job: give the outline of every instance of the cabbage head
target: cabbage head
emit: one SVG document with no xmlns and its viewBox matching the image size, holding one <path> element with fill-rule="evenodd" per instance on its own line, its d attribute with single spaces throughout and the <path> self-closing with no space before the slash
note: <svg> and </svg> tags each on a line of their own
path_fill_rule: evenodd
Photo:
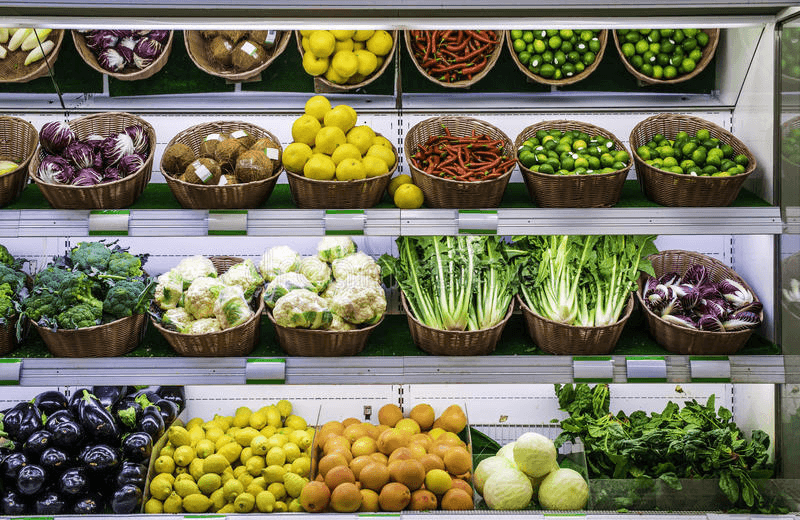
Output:
<svg viewBox="0 0 800 520">
<path fill-rule="evenodd" d="M 381 280 L 380 275 L 380 267 L 371 257 L 362 252 L 358 252 L 340 259 L 334 260 L 332 264 L 332 271 L 335 280 L 342 280 L 351 276 L 362 276 L 373 279 L 376 283 L 380 284 Z"/>
<path fill-rule="evenodd" d="M 183 333 L 194 334 L 204 334 L 218 332 L 222 330 L 219 320 L 215 318 L 203 318 L 192 322 L 188 329 Z"/>
<path fill-rule="evenodd" d="M 214 305 L 214 314 L 219 321 L 222 329 L 226 329 L 238 326 L 248 321 L 254 314 L 248 303 L 243 290 L 239 285 L 227 286 L 222 289 Z"/>
<path fill-rule="evenodd" d="M 265 252 L 260 261 L 259 265 L 259 269 L 264 279 L 269 282 L 279 275 L 285 273 L 298 271 L 301 261 L 301 255 L 287 246 L 276 246 Z"/>
<path fill-rule="evenodd" d="M 222 282 L 215 278 L 205 277 L 201 277 L 194 280 L 184 294 L 184 307 L 194 318 L 199 319 L 214 317 L 214 309 L 215 303 L 220 293 L 225 286 Z"/>
<path fill-rule="evenodd" d="M 300 289 L 305 289 L 311 291 L 316 292 L 314 286 L 306 277 L 299 273 L 293 272 L 280 274 L 268 284 L 264 292 L 263 298 L 267 307 L 274 308 L 278 300 L 289 292 Z"/>
<path fill-rule="evenodd" d="M 327 263 L 314 256 L 310 256 L 303 258 L 300 266 L 299 273 L 305 276 L 311 283 L 314 287 L 315 292 L 320 293 L 325 290 L 331 281 L 331 270 Z"/>
<path fill-rule="evenodd" d="M 338 287 L 330 303 L 332 311 L 349 323 L 370 325 L 378 322 L 386 311 L 387 304 L 384 290 L 380 284 L 364 284 L 341 282 Z"/>
<path fill-rule="evenodd" d="M 253 261 L 248 258 L 242 262 L 232 266 L 218 278 L 226 285 L 231 286 L 239 286 L 243 289 L 244 297 L 249 301 L 264 281 Z"/>
<path fill-rule="evenodd" d="M 176 270 L 173 269 L 163 274 L 157 278 L 157 285 L 155 291 L 154 297 L 157 305 L 163 310 L 174 309 L 179 305 L 184 289 L 184 281 Z"/>
<path fill-rule="evenodd" d="M 349 237 L 339 236 L 326 236 L 320 240 L 317 246 L 318 256 L 321 260 L 330 263 L 339 258 L 355 253 L 357 248 L 355 244 Z"/>
<path fill-rule="evenodd" d="M 196 278 L 205 277 L 217 278 L 217 271 L 210 259 L 199 255 L 188 257 L 181 260 L 174 270 L 183 280 L 185 291 Z"/>
<path fill-rule="evenodd" d="M 161 320 L 162 324 L 168 328 L 172 328 L 178 332 L 185 333 L 194 321 L 194 319 L 184 308 L 173 308 L 166 311 L 163 315 Z"/>
<path fill-rule="evenodd" d="M 325 300 L 311 290 L 299 289 L 290 292 L 278 299 L 273 311 L 273 316 L 276 322 L 280 326 L 292 328 L 326 329 L 332 321 L 332 314 Z"/>
</svg>

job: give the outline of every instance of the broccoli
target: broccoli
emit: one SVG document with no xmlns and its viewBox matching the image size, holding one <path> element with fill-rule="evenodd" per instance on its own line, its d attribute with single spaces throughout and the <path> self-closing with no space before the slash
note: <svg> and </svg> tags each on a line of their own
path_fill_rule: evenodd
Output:
<svg viewBox="0 0 800 520">
<path fill-rule="evenodd" d="M 27 316 L 35 322 L 39 322 L 42 317 L 52 317 L 58 314 L 61 309 L 62 302 L 55 290 L 45 287 L 37 287 L 24 302 L 24 311 Z"/>
<path fill-rule="evenodd" d="M 117 319 L 137 314 L 144 314 L 149 298 L 142 298 L 143 293 L 151 288 L 152 284 L 146 286 L 142 281 L 129 281 L 128 280 L 118 282 L 109 290 L 103 303 L 103 312 Z"/>
<path fill-rule="evenodd" d="M 25 274 L 10 267 L 4 264 L 0 264 L 0 284 L 8 284 L 15 293 L 20 291 L 25 286 Z"/>
<path fill-rule="evenodd" d="M 53 291 L 57 291 L 67 276 L 71 274 L 69 270 L 62 268 L 50 266 L 36 274 L 34 281 L 34 287 L 46 288 Z"/>
<path fill-rule="evenodd" d="M 80 242 L 76 248 L 72 249 L 70 256 L 74 266 L 77 269 L 89 271 L 93 269 L 104 271 L 108 268 L 112 251 L 103 242 Z"/>
<path fill-rule="evenodd" d="M 62 301 L 62 305 L 66 307 L 81 305 L 86 305 L 92 308 L 97 318 L 101 317 L 103 310 L 103 302 L 95 297 L 92 292 L 96 287 L 96 283 L 88 276 L 85 273 L 73 271 L 66 276 L 59 288 L 59 295 Z"/>
<path fill-rule="evenodd" d="M 99 316 L 97 315 L 93 306 L 85 304 L 79 304 L 66 309 L 57 316 L 56 320 L 60 328 L 69 329 L 74 329 L 94 326 L 99 323 Z"/>
<path fill-rule="evenodd" d="M 0 320 L 13 316 L 16 310 L 14 305 L 13 298 L 15 294 L 11 287 L 8 283 L 2 283 L 0 286 Z"/>
<path fill-rule="evenodd" d="M 11 255 L 6 247 L 0 244 L 0 263 L 10 267 L 14 265 L 15 261 L 14 257 Z"/>
<path fill-rule="evenodd" d="M 110 275 L 126 277 L 139 277 L 143 275 L 141 258 L 124 251 L 119 251 L 111 254 L 108 266 L 107 273 Z"/>
</svg>

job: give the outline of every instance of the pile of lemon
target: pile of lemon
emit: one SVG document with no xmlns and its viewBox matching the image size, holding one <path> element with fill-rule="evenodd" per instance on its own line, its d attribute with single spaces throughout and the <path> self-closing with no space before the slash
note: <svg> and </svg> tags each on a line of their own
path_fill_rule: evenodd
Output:
<svg viewBox="0 0 800 520">
<path fill-rule="evenodd" d="M 231 513 L 304 511 L 298 499 L 303 488 L 308 482 L 311 464 L 310 453 L 314 431 L 302 417 L 292 414 L 292 404 L 285 399 L 255 411 L 245 407 L 238 408 L 233 416 L 216 415 L 209 422 L 199 418 L 191 419 L 185 427 L 174 425 L 167 430 L 168 441 L 161 449 L 154 463 L 155 476 L 149 484 L 150 498 L 145 504 L 145 513 Z"/>
<path fill-rule="evenodd" d="M 375 133 L 369 126 L 364 125 L 356 126 L 357 115 L 354 109 L 346 105 L 339 105 L 332 107 L 328 99 L 320 95 L 310 97 L 305 106 L 305 113 L 294 122 L 291 129 L 293 141 L 283 152 L 283 164 L 287 170 L 315 180 L 336 181 L 358 180 L 383 175 L 389 172 L 395 164 L 397 159 L 389 140 Z"/>
<path fill-rule="evenodd" d="M 327 80 L 337 84 L 353 84 L 361 82 L 381 67 L 394 45 L 392 35 L 384 30 L 331 30 L 301 30 L 302 39 L 301 44 L 304 51 L 302 60 L 304 71 L 313 76 L 324 76 Z"/>
</svg>

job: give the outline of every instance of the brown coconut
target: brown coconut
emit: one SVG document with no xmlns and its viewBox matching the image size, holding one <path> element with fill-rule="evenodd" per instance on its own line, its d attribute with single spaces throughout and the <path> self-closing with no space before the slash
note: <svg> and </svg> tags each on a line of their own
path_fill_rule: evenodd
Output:
<svg viewBox="0 0 800 520">
<path fill-rule="evenodd" d="M 194 153 L 190 147 L 181 143 L 176 143 L 165 150 L 162 160 L 163 167 L 169 175 L 177 176 L 181 174 L 185 171 L 189 164 L 193 162 L 196 158 Z"/>
<path fill-rule="evenodd" d="M 262 45 L 266 48 L 270 48 L 275 45 L 281 35 L 280 31 L 260 30 L 262 31 L 250 31 L 249 35 L 249 39 Z"/>
<path fill-rule="evenodd" d="M 210 40 L 214 38 L 219 35 L 219 31 L 217 30 L 203 30 L 199 32 L 201 33 L 201 35 L 206 39 Z"/>
<path fill-rule="evenodd" d="M 231 132 L 230 137 L 237 140 L 247 149 L 251 148 L 257 139 L 247 131 L 243 129 L 242 129 Z"/>
<path fill-rule="evenodd" d="M 219 183 L 220 186 L 235 184 L 239 183 L 235 175 L 226 174 L 221 176 Z"/>
<path fill-rule="evenodd" d="M 218 163 L 212 159 L 206 158 L 199 158 L 191 163 L 184 172 L 185 182 L 196 184 L 210 185 L 214 185 L 218 184 L 222 175 L 221 169 Z"/>
<path fill-rule="evenodd" d="M 232 62 L 235 69 L 241 71 L 246 71 L 255 68 L 266 60 L 266 53 L 263 47 L 259 44 L 249 39 L 246 39 L 236 44 L 232 56 Z"/>
<path fill-rule="evenodd" d="M 237 139 L 229 138 L 218 143 L 215 150 L 215 159 L 223 169 L 231 172 L 233 171 L 237 160 L 240 154 L 247 150 Z"/>
<path fill-rule="evenodd" d="M 234 44 L 227 38 L 220 35 L 211 40 L 208 45 L 209 52 L 213 60 L 224 67 L 231 67 L 234 48 Z"/>
<path fill-rule="evenodd" d="M 240 182 L 246 183 L 265 179 L 271 176 L 273 170 L 272 161 L 262 152 L 255 150 L 248 150 L 240 155 L 236 162 L 235 175 Z"/>
<path fill-rule="evenodd" d="M 214 133 L 206 136 L 201 144 L 200 143 L 199 156 L 202 157 L 215 158 L 215 153 L 217 145 L 221 142 L 230 137 L 228 134 L 220 133 Z"/>
</svg>

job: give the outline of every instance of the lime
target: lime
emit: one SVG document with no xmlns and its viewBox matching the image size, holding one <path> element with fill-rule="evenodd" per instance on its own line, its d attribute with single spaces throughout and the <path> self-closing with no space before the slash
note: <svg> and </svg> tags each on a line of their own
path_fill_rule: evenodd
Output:
<svg viewBox="0 0 800 520">
<path fill-rule="evenodd" d="M 521 38 L 526 44 L 534 42 L 534 33 L 531 31 L 524 31 L 521 37 Z"/>
<path fill-rule="evenodd" d="M 687 74 L 695 70 L 696 66 L 696 65 L 695 61 L 689 58 L 686 58 L 682 61 L 681 66 L 681 71 L 686 74 Z"/>
<path fill-rule="evenodd" d="M 645 161 L 650 160 L 651 156 L 651 149 L 646 146 L 640 146 L 636 151 L 639 156 Z"/>
<path fill-rule="evenodd" d="M 564 30 L 559 30 L 559 36 L 563 39 L 569 39 L 573 37 L 573 31 L 569 29 L 562 29 Z"/>
<path fill-rule="evenodd" d="M 534 51 L 538 54 L 545 52 L 546 48 L 547 48 L 545 43 L 542 39 L 538 39 L 534 41 L 533 40 L 533 45 Z"/>
<path fill-rule="evenodd" d="M 548 46 L 552 49 L 554 50 L 560 48 L 562 41 L 560 37 L 558 36 L 552 36 L 548 41 Z"/>
<path fill-rule="evenodd" d="M 659 79 L 663 78 L 663 67 L 660 65 L 656 65 L 652 67 L 652 77 L 656 79 Z"/>
<path fill-rule="evenodd" d="M 707 129 L 699 129 L 696 134 L 696 138 L 701 141 L 704 141 L 710 139 L 710 131 Z"/>
<path fill-rule="evenodd" d="M 747 165 L 749 161 L 746 155 L 742 154 L 741 154 L 734 156 L 734 162 L 742 166 L 747 166 Z"/>
<path fill-rule="evenodd" d="M 707 33 L 703 32 L 698 32 L 696 36 L 696 39 L 699 46 L 704 47 L 708 45 L 709 41 L 709 36 Z"/>
<path fill-rule="evenodd" d="M 552 64 L 547 63 L 543 65 L 542 64 L 540 71 L 540 75 L 545 78 L 551 78 L 554 76 L 555 72 L 555 68 Z"/>
<path fill-rule="evenodd" d="M 649 50 L 649 45 L 646 40 L 639 40 L 635 45 L 635 50 L 637 54 L 642 54 Z"/>
<path fill-rule="evenodd" d="M 621 48 L 623 55 L 628 58 L 632 57 L 635 53 L 635 45 L 630 43 L 624 43 Z"/>
<path fill-rule="evenodd" d="M 531 57 L 530 52 L 529 54 L 527 51 L 523 51 L 519 53 L 518 57 L 520 61 L 523 65 L 527 65 L 530 63 Z"/>
<path fill-rule="evenodd" d="M 513 40 L 513 47 L 515 52 L 519 53 L 525 50 L 526 48 L 526 42 L 525 42 L 520 38 L 518 39 Z"/>
<path fill-rule="evenodd" d="M 523 35 L 523 31 L 518 29 L 515 29 L 510 31 L 511 36 L 513 41 L 514 40 L 521 39 Z"/>
<path fill-rule="evenodd" d="M 676 77 L 677 75 L 677 70 L 674 66 L 670 65 L 664 68 L 664 75 L 665 79 L 672 79 Z"/>
</svg>

